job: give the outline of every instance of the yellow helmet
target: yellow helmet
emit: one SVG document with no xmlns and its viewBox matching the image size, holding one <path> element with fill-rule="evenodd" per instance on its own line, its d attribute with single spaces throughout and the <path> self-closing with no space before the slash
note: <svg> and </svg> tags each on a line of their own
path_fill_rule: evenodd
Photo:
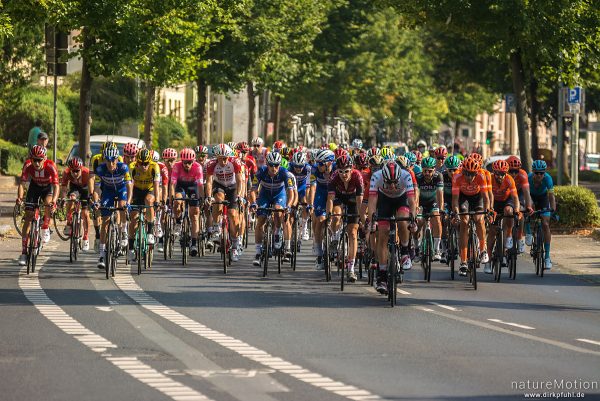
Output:
<svg viewBox="0 0 600 401">
<path fill-rule="evenodd" d="M 104 142 L 101 147 L 101 154 L 104 154 L 104 151 L 108 148 L 117 148 L 117 147 L 116 143 L 111 141 L 106 141 L 108 142 Z"/>
<path fill-rule="evenodd" d="M 152 159 L 152 154 L 149 150 L 144 148 L 139 151 L 138 152 L 136 156 L 136 161 L 140 163 L 149 163 Z"/>
<path fill-rule="evenodd" d="M 329 143 L 329 148 L 331 151 L 335 151 L 338 147 L 337 144 L 336 144 L 332 142 L 333 143 Z"/>
</svg>

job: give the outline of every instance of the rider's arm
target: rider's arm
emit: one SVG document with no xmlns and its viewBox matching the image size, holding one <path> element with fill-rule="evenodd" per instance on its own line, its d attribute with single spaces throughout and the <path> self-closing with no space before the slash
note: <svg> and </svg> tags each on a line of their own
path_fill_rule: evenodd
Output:
<svg viewBox="0 0 600 401">
<path fill-rule="evenodd" d="M 207 198 L 211 196 L 212 196 L 212 186 L 214 174 L 208 174 L 207 176 L 205 190 L 205 194 Z"/>
<path fill-rule="evenodd" d="M 127 195 L 127 204 L 131 204 L 131 202 L 133 194 L 133 182 L 131 181 L 126 181 Z"/>
<path fill-rule="evenodd" d="M 329 193 L 327 197 L 326 208 L 326 212 L 330 214 L 332 213 L 333 209 L 333 202 L 335 197 L 335 193 Z"/>
<path fill-rule="evenodd" d="M 441 211 L 443 209 L 444 201 L 444 191 L 442 186 L 441 188 L 437 188 L 436 195 L 436 197 L 437 203 Z"/>
<path fill-rule="evenodd" d="M 553 191 L 549 191 L 548 193 L 549 203 L 550 201 L 550 206 L 552 210 L 556 211 L 556 199 Z"/>
<path fill-rule="evenodd" d="M 244 190 L 242 173 L 241 171 L 235 174 L 236 184 L 237 194 L 235 194 L 239 197 L 242 197 L 243 195 L 243 188 Z"/>
</svg>

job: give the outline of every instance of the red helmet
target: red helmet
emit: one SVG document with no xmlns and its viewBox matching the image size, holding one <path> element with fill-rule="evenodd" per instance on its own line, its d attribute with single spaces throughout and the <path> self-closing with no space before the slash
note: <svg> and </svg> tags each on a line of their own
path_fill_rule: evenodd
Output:
<svg viewBox="0 0 600 401">
<path fill-rule="evenodd" d="M 250 148 L 247 142 L 239 142 L 236 146 L 236 150 L 239 152 L 244 153 L 248 153 L 250 150 Z"/>
<path fill-rule="evenodd" d="M 416 158 L 416 162 L 418 163 L 422 161 L 423 157 L 422 153 L 420 151 L 416 150 L 415 151 L 411 152 L 415 154 Z"/>
<path fill-rule="evenodd" d="M 336 160 L 336 168 L 340 169 L 344 169 L 351 168 L 353 165 L 352 160 L 346 152 L 338 157 Z"/>
<path fill-rule="evenodd" d="M 299 152 L 305 152 L 306 150 L 306 148 L 302 145 L 298 145 L 295 150 L 294 153 Z"/>
<path fill-rule="evenodd" d="M 475 160 L 480 163 L 483 161 L 483 156 L 481 154 L 477 153 L 471 153 L 469 156 L 469 158 L 471 158 Z"/>
<path fill-rule="evenodd" d="M 354 156 L 354 161 L 357 167 L 360 168 L 364 168 L 368 167 L 369 163 L 367 153 L 365 152 L 360 152 Z"/>
<path fill-rule="evenodd" d="M 184 148 L 180 153 L 180 159 L 183 161 L 195 161 L 196 157 L 194 150 L 190 148 Z"/>
<path fill-rule="evenodd" d="M 448 152 L 445 146 L 439 146 L 439 147 L 435 149 L 434 154 L 436 159 L 443 158 L 444 158 L 447 156 Z"/>
<path fill-rule="evenodd" d="M 522 165 L 522 164 L 519 158 L 513 155 L 506 159 L 506 160 L 509 166 L 509 169 L 515 169 L 513 170 L 521 169 Z"/>
<path fill-rule="evenodd" d="M 336 160 L 343 155 L 347 155 L 348 153 L 345 149 L 339 148 L 338 148 L 334 151 L 334 155 Z"/>
<path fill-rule="evenodd" d="M 171 148 L 167 148 L 163 150 L 162 154 L 162 158 L 165 159 L 176 159 L 177 157 L 177 152 L 175 149 Z"/>
<path fill-rule="evenodd" d="M 31 148 L 30 154 L 31 158 L 46 158 L 47 152 L 45 147 L 40 145 L 36 145 Z"/>
<path fill-rule="evenodd" d="M 500 172 L 507 173 L 509 170 L 509 165 L 507 161 L 505 160 L 497 160 L 493 162 L 492 167 L 493 171 L 496 172 Z"/>
<path fill-rule="evenodd" d="M 462 169 L 469 172 L 478 172 L 481 168 L 481 167 L 478 161 L 477 162 L 474 158 L 468 157 L 470 158 L 465 159 L 462 164 Z"/>
<path fill-rule="evenodd" d="M 280 140 L 276 141 L 275 141 L 273 145 L 273 150 L 277 149 L 278 150 L 282 149 L 284 146 L 284 142 Z"/>
<path fill-rule="evenodd" d="M 135 143 L 128 143 L 124 145 L 123 151 L 124 155 L 130 157 L 135 157 L 137 153 L 138 149 L 137 144 Z"/>
<path fill-rule="evenodd" d="M 72 157 L 68 162 L 68 167 L 72 170 L 78 170 L 82 168 L 83 164 L 82 159 L 78 157 Z"/>
</svg>

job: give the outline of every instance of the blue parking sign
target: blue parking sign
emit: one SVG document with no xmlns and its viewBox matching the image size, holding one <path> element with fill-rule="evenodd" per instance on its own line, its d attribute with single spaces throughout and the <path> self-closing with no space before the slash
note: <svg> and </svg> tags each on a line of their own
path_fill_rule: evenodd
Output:
<svg viewBox="0 0 600 401">
<path fill-rule="evenodd" d="M 571 104 L 576 104 L 581 103 L 581 87 L 575 87 L 573 88 L 569 88 L 568 93 L 568 103 Z"/>
</svg>

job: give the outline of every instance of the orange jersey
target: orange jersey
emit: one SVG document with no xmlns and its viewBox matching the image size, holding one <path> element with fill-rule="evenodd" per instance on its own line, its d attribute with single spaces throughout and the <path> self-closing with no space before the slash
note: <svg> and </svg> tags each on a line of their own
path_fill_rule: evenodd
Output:
<svg viewBox="0 0 600 401">
<path fill-rule="evenodd" d="M 500 183 L 494 176 L 492 183 L 492 191 L 494 196 L 494 200 L 502 202 L 506 201 L 510 196 L 517 196 L 517 191 L 515 182 L 510 175 L 506 174 Z"/>
<path fill-rule="evenodd" d="M 488 188 L 488 192 L 492 190 L 492 176 L 491 172 L 486 169 L 482 168 L 481 171 L 484 175 L 486 179 Z"/>
<path fill-rule="evenodd" d="M 452 195 L 458 195 L 462 194 L 468 196 L 472 196 L 489 191 L 488 182 L 484 174 L 481 172 L 476 173 L 476 174 L 472 181 L 471 181 L 465 176 L 463 171 L 455 173 L 453 177 L 452 186 Z"/>
<path fill-rule="evenodd" d="M 517 189 L 519 192 L 523 189 L 525 189 L 529 190 L 529 184 L 528 175 L 525 170 L 521 169 L 519 169 L 519 173 L 515 176 L 514 177 L 515 184 Z"/>
</svg>

